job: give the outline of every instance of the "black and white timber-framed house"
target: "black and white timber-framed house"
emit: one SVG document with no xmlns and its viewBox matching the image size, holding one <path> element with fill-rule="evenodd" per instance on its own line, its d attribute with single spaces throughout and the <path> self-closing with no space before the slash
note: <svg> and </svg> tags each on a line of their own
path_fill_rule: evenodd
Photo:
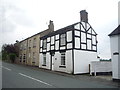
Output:
<svg viewBox="0 0 120 90">
<path fill-rule="evenodd" d="M 39 67 L 42 68 L 49 69 L 54 71 L 58 71 L 75 74 L 86 73 L 90 72 L 89 71 L 89 65 L 91 61 L 96 61 L 97 59 L 97 35 L 93 28 L 92 27 L 87 21 L 87 12 L 84 10 L 80 12 L 81 16 L 81 21 L 58 30 L 51 33 L 40 38 L 40 43 L 41 41 L 40 48 L 40 52 Z"/>
</svg>

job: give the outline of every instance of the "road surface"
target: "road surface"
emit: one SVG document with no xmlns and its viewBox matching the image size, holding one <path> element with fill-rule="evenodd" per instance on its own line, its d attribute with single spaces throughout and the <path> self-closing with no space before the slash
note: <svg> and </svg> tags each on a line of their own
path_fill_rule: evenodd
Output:
<svg viewBox="0 0 120 90">
<path fill-rule="evenodd" d="M 118 88 L 115 86 L 107 85 L 106 83 L 106 85 L 101 83 L 97 83 L 93 81 L 89 81 L 81 80 L 76 78 L 65 76 L 63 76 L 58 74 L 47 72 L 43 70 L 39 69 L 36 69 L 33 67 L 20 65 L 7 63 L 6 62 L 2 62 L 2 66 L 0 66 L 1 69 L 2 67 L 2 88 Z"/>
</svg>

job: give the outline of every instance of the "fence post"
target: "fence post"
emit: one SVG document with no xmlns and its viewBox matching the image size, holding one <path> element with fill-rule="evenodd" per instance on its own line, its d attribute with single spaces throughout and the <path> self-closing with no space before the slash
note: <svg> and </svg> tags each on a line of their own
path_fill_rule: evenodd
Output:
<svg viewBox="0 0 120 90">
<path fill-rule="evenodd" d="M 89 63 L 89 71 L 90 75 L 92 75 L 91 70 L 91 65 Z"/>
</svg>

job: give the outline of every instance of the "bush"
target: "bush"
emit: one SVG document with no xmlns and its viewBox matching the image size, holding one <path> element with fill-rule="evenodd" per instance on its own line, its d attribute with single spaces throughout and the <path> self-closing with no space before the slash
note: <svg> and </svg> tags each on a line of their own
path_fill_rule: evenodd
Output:
<svg viewBox="0 0 120 90">
<path fill-rule="evenodd" d="M 16 55 L 17 54 L 11 53 L 10 52 L 9 57 L 12 63 L 14 63 Z"/>
</svg>

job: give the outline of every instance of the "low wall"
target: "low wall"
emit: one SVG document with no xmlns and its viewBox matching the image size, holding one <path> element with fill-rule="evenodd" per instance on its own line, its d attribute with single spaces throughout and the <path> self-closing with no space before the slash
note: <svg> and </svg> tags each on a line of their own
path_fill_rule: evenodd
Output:
<svg viewBox="0 0 120 90">
<path fill-rule="evenodd" d="M 111 61 L 92 61 L 90 65 L 90 74 L 91 76 L 93 72 L 96 77 L 96 73 L 99 72 L 112 72 L 112 65 Z"/>
</svg>

